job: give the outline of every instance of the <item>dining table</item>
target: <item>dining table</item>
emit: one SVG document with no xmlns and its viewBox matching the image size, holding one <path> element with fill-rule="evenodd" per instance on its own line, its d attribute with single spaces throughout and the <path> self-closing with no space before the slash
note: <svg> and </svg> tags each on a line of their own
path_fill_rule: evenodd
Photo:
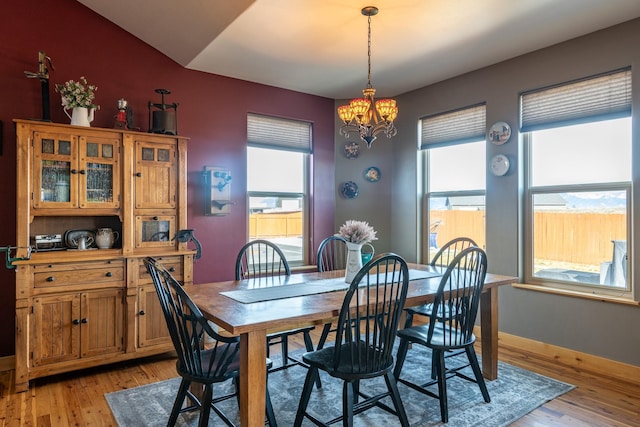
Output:
<svg viewBox="0 0 640 427">
<path fill-rule="evenodd" d="M 240 356 L 239 399 L 240 421 L 242 426 L 265 426 L 265 401 L 267 382 L 267 371 L 265 365 L 267 354 L 267 333 L 311 325 L 320 326 L 337 318 L 349 285 L 344 280 L 344 269 L 325 272 L 309 272 L 275 277 L 194 284 L 184 286 L 185 290 L 207 319 L 231 335 L 240 335 Z M 516 283 L 517 277 L 487 273 L 481 297 L 480 312 L 480 335 L 483 376 L 490 381 L 498 377 L 498 290 L 500 286 Z M 441 268 L 419 264 L 408 264 L 410 276 L 405 308 L 433 302 L 442 274 Z"/>
</svg>

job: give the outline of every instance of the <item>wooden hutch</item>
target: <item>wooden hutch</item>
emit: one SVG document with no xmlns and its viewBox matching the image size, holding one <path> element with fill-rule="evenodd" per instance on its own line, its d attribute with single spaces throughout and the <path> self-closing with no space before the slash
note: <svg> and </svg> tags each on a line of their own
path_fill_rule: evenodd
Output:
<svg viewBox="0 0 640 427">
<path fill-rule="evenodd" d="M 94 366 L 166 352 L 173 349 L 153 285 L 143 263 L 144 256 L 160 258 L 178 280 L 190 285 L 193 280 L 193 250 L 173 238 L 176 232 L 187 227 L 186 175 L 187 138 L 122 130 L 82 127 L 14 119 L 17 135 L 17 191 L 16 258 L 26 258 L 36 236 L 68 236 L 68 232 L 111 228 L 121 236 L 110 249 L 100 249 L 90 246 L 85 250 L 69 248 L 64 241 L 32 252 L 28 260 L 16 261 L 16 391 L 27 391 L 31 379 Z"/>
</svg>

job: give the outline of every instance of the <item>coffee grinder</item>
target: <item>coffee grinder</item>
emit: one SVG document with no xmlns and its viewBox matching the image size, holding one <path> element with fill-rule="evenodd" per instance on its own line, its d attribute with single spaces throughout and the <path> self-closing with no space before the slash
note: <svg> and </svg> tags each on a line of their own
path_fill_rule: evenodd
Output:
<svg viewBox="0 0 640 427">
<path fill-rule="evenodd" d="M 177 103 L 169 104 L 165 104 L 165 95 L 172 93 L 165 89 L 156 89 L 155 92 L 161 94 L 161 103 L 159 104 L 149 101 L 148 105 L 149 109 L 149 133 L 155 133 L 173 135 L 177 135 Z"/>
</svg>

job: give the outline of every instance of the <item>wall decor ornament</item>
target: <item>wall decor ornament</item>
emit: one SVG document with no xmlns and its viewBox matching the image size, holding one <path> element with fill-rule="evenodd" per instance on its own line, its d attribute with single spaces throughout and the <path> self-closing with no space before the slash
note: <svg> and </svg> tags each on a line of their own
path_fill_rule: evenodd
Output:
<svg viewBox="0 0 640 427">
<path fill-rule="evenodd" d="M 357 158 L 360 152 L 360 147 L 358 143 L 354 141 L 348 143 L 346 143 L 344 147 L 344 151 L 345 157 L 349 159 L 353 159 Z"/>
<path fill-rule="evenodd" d="M 371 166 L 365 170 L 364 175 L 365 179 L 370 182 L 376 182 L 380 181 L 381 175 L 380 169 L 374 166 Z"/>
<path fill-rule="evenodd" d="M 358 186 L 355 182 L 351 181 L 347 181 L 343 183 L 342 182 L 340 189 L 341 194 L 344 198 L 349 199 L 353 199 L 357 197 L 358 195 L 359 190 Z"/>
<path fill-rule="evenodd" d="M 493 144 L 497 145 L 501 145 L 506 143 L 509 139 L 511 135 L 511 128 L 509 124 L 503 121 L 499 121 L 494 123 L 489 130 L 487 137 Z"/>
</svg>

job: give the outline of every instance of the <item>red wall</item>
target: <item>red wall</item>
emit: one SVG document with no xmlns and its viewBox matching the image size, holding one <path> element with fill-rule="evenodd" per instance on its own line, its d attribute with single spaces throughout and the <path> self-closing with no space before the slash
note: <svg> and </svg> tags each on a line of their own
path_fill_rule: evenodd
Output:
<svg viewBox="0 0 640 427">
<path fill-rule="evenodd" d="M 160 102 L 160 96 L 153 91 L 158 88 L 170 89 L 164 102 L 178 104 L 178 134 L 190 137 L 188 156 L 188 224 L 203 245 L 203 258 L 194 265 L 195 283 L 232 279 L 236 253 L 247 239 L 246 196 L 246 114 L 253 112 L 313 122 L 314 136 L 312 207 L 313 222 L 311 248 L 315 248 L 322 238 L 333 233 L 335 201 L 334 180 L 334 100 L 185 69 L 156 50 L 74 0 L 14 0 L 3 4 L 0 31 L 0 119 L 3 123 L 3 152 L 0 156 L 1 197 L 0 216 L 5 226 L 0 229 L 0 247 L 15 245 L 15 130 L 11 119 L 41 118 L 41 88 L 38 80 L 25 78 L 23 71 L 37 72 L 38 50 L 44 50 L 56 69 L 50 72 L 51 120 L 60 123 L 70 122 L 60 106 L 60 97 L 53 89 L 54 84 L 85 76 L 90 83 L 97 85 L 96 102 L 101 106 L 91 126 L 109 128 L 113 126 L 118 99 L 125 98 L 135 112 L 134 123 L 146 132 L 148 128 L 148 101 Z M 203 216 L 203 197 L 200 185 L 200 175 L 205 165 L 228 167 L 232 174 L 232 214 L 222 217 Z M 0 268 L 0 356 L 14 354 L 15 280 L 13 270 Z M 181 31 L 172 27 L 168 19 L 166 31 Z"/>
</svg>

